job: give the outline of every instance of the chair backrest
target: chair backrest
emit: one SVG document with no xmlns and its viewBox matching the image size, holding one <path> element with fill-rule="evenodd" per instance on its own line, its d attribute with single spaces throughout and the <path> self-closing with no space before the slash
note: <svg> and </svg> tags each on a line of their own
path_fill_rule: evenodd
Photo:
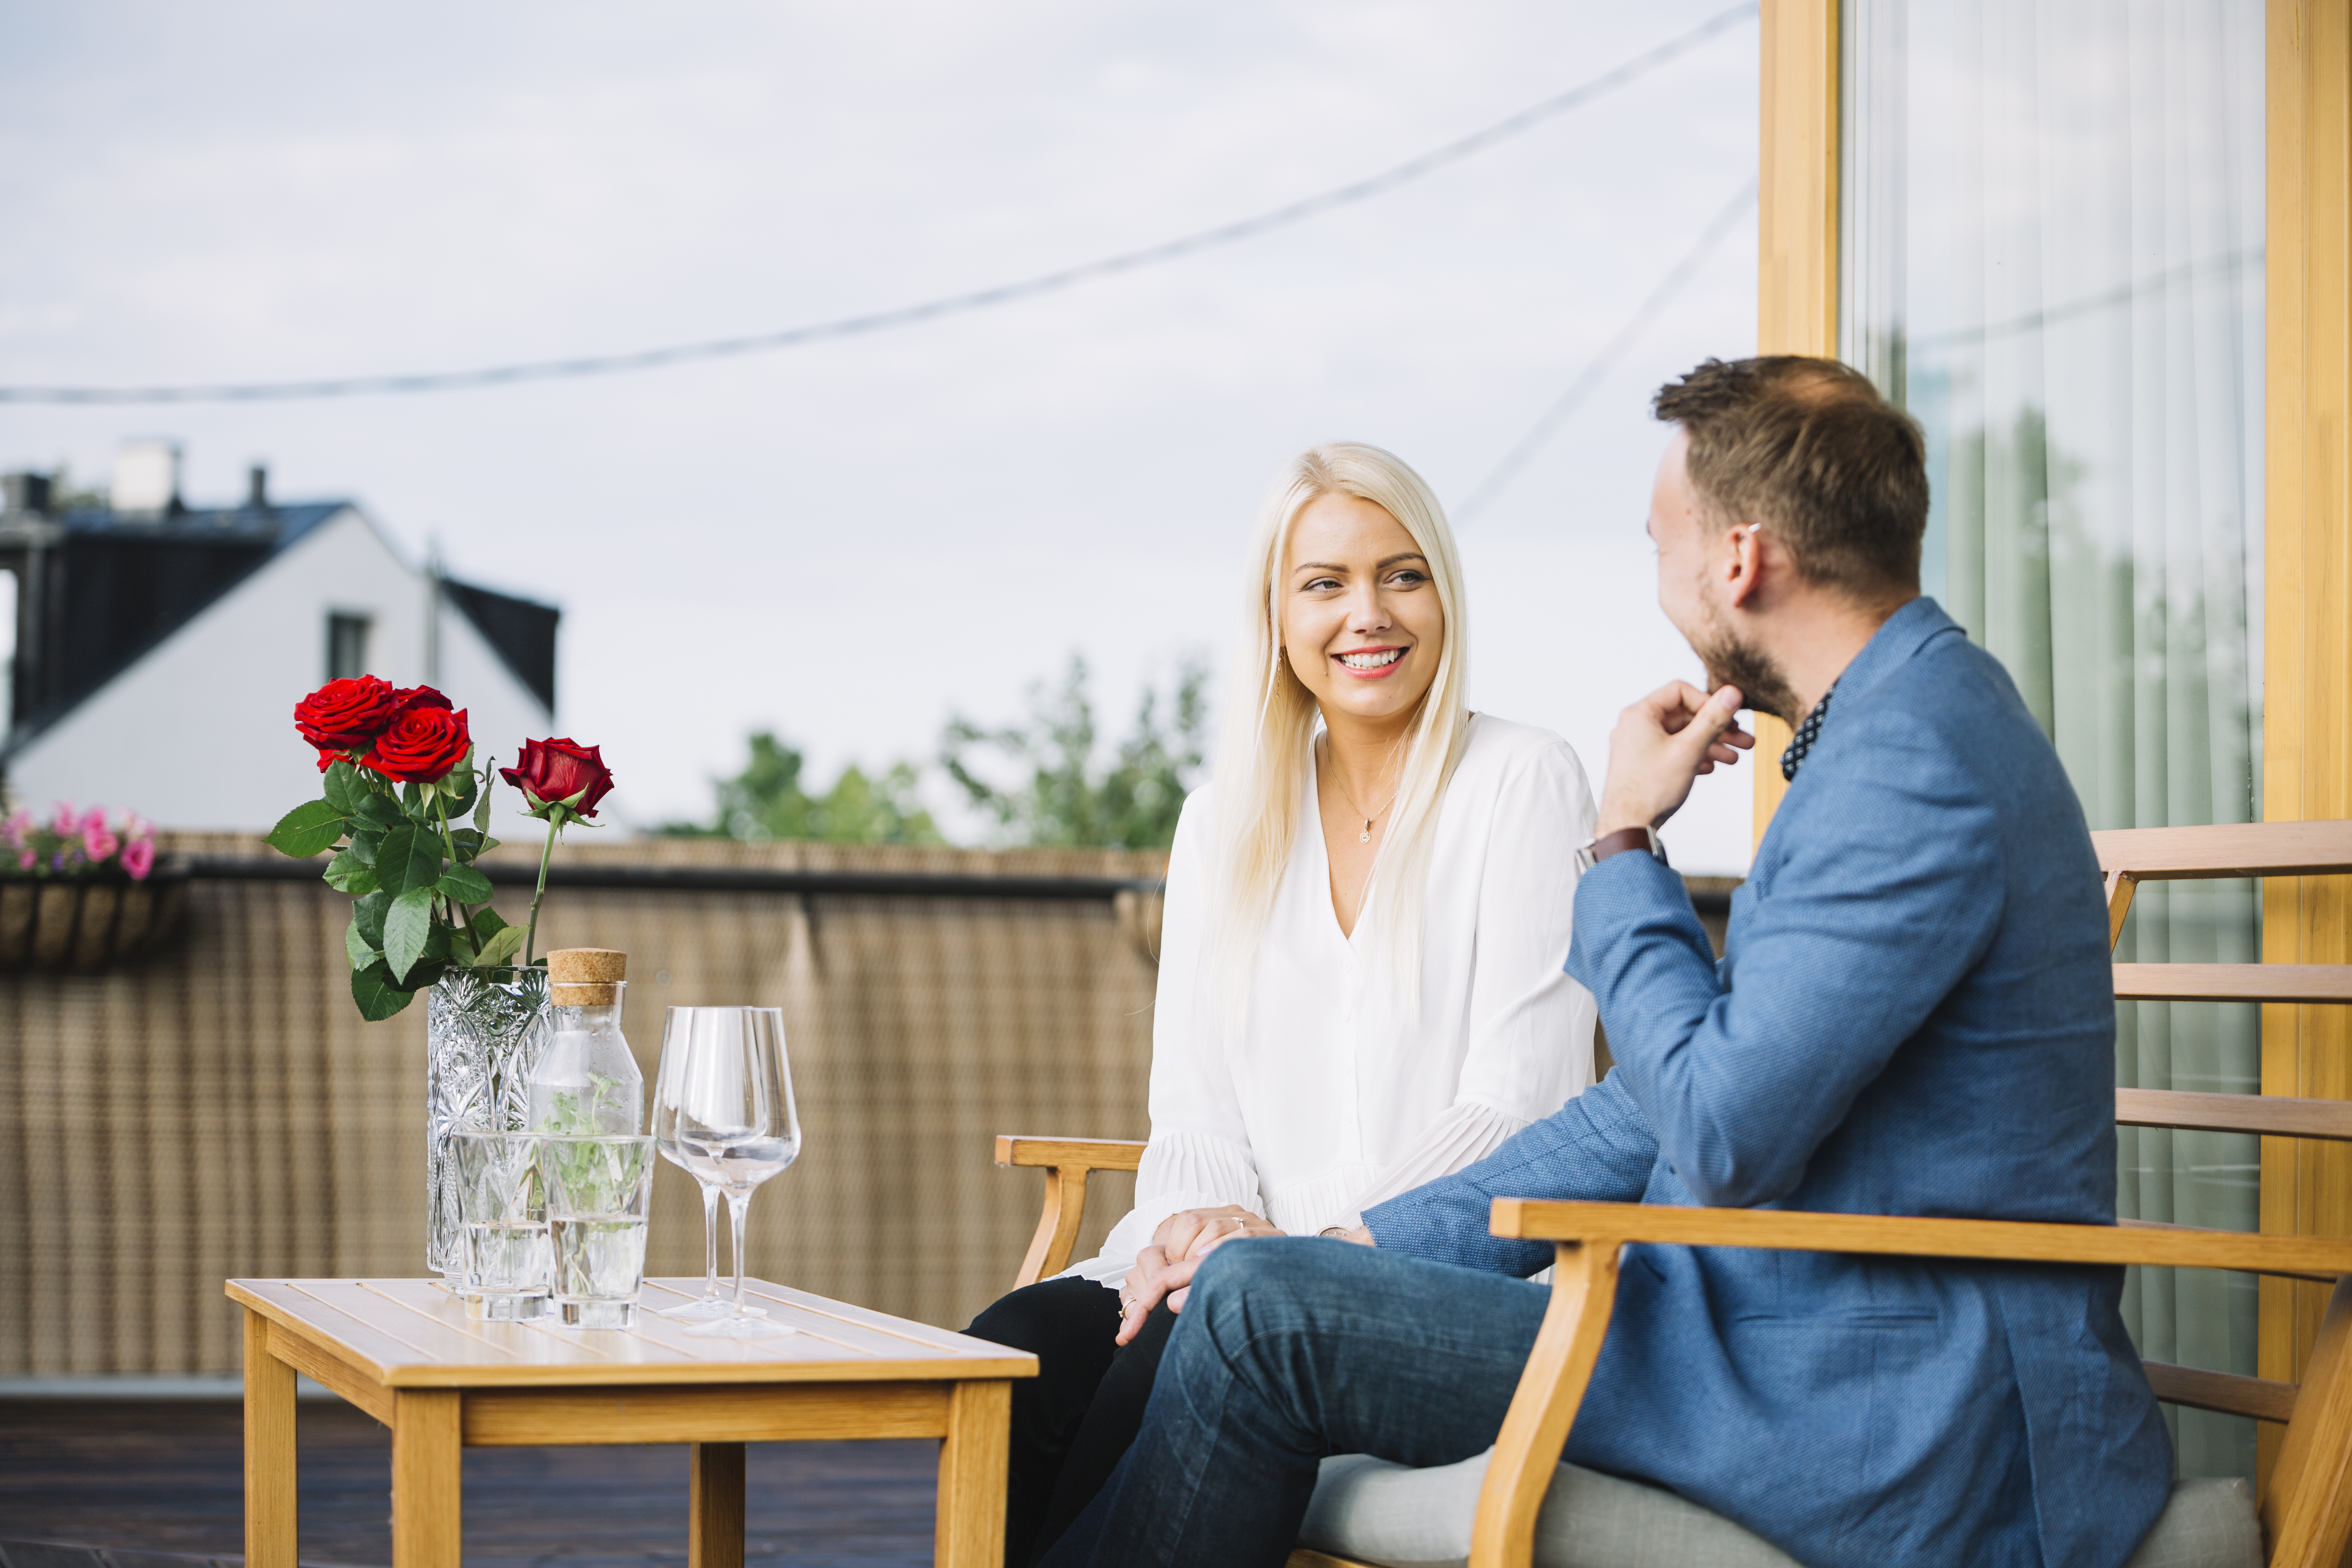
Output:
<svg viewBox="0 0 2352 1568">
<path fill-rule="evenodd" d="M 2148 881 L 2352 874 L 2352 822 L 2328 821 L 2117 830 L 2092 834 L 2106 886 L 2111 944 L 2119 940 L 2138 884 Z M 2117 1125 L 2240 1132 L 2352 1142 L 2352 1101 L 2277 1096 L 2117 1089 Z M 2116 1000 L 2352 1004 L 2352 965 L 2177 963 L 2116 963 L 2114 968 Z M 2300 1388 L 2294 1384 L 2148 1363 L 2147 1373 L 2160 1400 L 2290 1425 L 2289 1439 L 2262 1499 L 2265 1524 L 2275 1530 L 2279 1494 L 2293 1485 L 2301 1457 L 2294 1428 Z"/>
</svg>

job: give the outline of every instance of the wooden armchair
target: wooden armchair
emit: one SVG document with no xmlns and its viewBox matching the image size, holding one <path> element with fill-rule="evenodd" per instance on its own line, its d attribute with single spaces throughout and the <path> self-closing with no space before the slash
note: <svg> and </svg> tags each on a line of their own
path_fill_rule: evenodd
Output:
<svg viewBox="0 0 2352 1568">
<path fill-rule="evenodd" d="M 1097 1170 L 1133 1172 L 1139 1169 L 1145 1142 L 999 1135 L 994 1157 L 998 1165 L 1045 1168 L 1047 1179 L 1043 1215 L 1013 1284 L 1017 1289 L 1066 1268 L 1083 1218 L 1090 1174 Z"/>
<path fill-rule="evenodd" d="M 2128 1220 L 2113 1226 L 1497 1199 L 1489 1224 L 1496 1236 L 1557 1244 L 1551 1302 L 1486 1468 L 1470 1534 L 1472 1568 L 1529 1568 L 1538 1514 L 1607 1331 L 1623 1247 L 1635 1243 L 1755 1247 L 1936 1258 L 2221 1268 L 2329 1283 L 2334 1289 L 2301 1384 L 2147 1363 L 2147 1370 L 2158 1399 L 2285 1425 L 2285 1437 L 2256 1504 L 2271 1568 L 2337 1568 L 2352 1542 L 2352 1238 L 2229 1233 Z M 2136 886 L 2148 880 L 2352 874 L 2352 821 L 2116 831 L 2094 835 L 2109 899 L 2111 942 L 2119 939 Z M 2117 1090 L 2117 1123 L 2352 1142 L 2352 1101 L 2122 1089 Z M 2352 965 L 2116 964 L 2117 1000 L 2352 1003 Z M 1000 1137 L 998 1163 L 1048 1167 L 1047 1205 L 1018 1284 L 1066 1267 L 1092 1169 L 1136 1169 L 1142 1144 Z M 1376 1568 L 1303 1548 L 1290 1557 L 1291 1568 Z"/>
</svg>

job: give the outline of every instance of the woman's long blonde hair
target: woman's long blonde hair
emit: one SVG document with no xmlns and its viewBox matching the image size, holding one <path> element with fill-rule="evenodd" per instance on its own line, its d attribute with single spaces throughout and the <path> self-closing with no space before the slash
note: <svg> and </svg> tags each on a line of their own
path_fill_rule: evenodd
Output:
<svg viewBox="0 0 2352 1568">
<path fill-rule="evenodd" d="M 1444 616 L 1444 637 L 1436 671 L 1408 738 L 1387 834 L 1375 861 L 1369 899 L 1360 918 L 1372 920 L 1403 996 L 1417 1005 L 1423 911 L 1438 809 L 1466 736 L 1467 629 L 1460 561 L 1444 510 L 1425 481 L 1403 461 L 1383 449 L 1354 442 L 1313 447 L 1288 463 L 1264 501 L 1249 554 L 1247 588 L 1222 728 L 1209 863 L 1214 868 L 1210 964 L 1229 1026 L 1237 1026 L 1244 1010 L 1257 947 L 1302 825 L 1301 811 L 1319 708 L 1283 657 L 1280 621 L 1286 542 L 1298 513 L 1321 496 L 1337 491 L 1377 504 L 1398 521 L 1425 558 Z"/>
</svg>

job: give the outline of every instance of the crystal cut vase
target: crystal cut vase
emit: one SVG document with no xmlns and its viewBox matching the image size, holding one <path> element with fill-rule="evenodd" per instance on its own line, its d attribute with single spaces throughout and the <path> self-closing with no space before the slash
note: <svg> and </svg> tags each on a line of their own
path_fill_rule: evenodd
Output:
<svg viewBox="0 0 2352 1568">
<path fill-rule="evenodd" d="M 527 1131 L 530 1113 L 530 1077 L 546 1040 L 549 1013 L 547 973 L 542 968 L 452 968 L 427 993 L 426 1257 L 428 1267 L 448 1277 L 465 1270 L 462 1226 L 452 1135 L 461 1129 Z"/>
</svg>

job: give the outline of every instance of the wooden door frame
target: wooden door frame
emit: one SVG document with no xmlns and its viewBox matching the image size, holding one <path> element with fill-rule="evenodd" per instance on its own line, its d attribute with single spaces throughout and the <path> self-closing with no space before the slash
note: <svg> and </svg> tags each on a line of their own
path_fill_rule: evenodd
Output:
<svg viewBox="0 0 2352 1568">
<path fill-rule="evenodd" d="M 2265 523 L 2263 817 L 2272 821 L 2352 818 L 2352 510 L 2347 510 L 2347 438 L 2352 417 L 2352 24 L 2344 0 L 2269 0 L 2266 26 Z M 2263 1140 L 2261 1226 L 2265 1232 L 2352 1236 L 2352 1152 L 2294 1140 Z M 2273 1005 L 2263 1008 L 2262 1083 L 2264 1093 L 2352 1099 L 2352 1017 L 2342 1008 Z M 2346 879 L 2271 879 L 2263 883 L 2263 958 L 2268 963 L 2352 963 Z M 2257 1354 L 2262 1376 L 2298 1381 L 2325 1308 L 2325 1289 L 2265 1280 L 2261 1287 Z M 2262 1457 L 2267 1472 L 2279 1435 L 2265 1426 Z"/>
<path fill-rule="evenodd" d="M 1834 356 L 1838 353 L 1839 108 L 1839 0 L 1762 0 L 1760 10 L 1760 136 L 1758 353 Z M 1760 712 L 1755 716 L 1753 832 L 1759 843 L 1787 786 L 1776 763 L 1790 737 L 1786 723 Z"/>
</svg>

